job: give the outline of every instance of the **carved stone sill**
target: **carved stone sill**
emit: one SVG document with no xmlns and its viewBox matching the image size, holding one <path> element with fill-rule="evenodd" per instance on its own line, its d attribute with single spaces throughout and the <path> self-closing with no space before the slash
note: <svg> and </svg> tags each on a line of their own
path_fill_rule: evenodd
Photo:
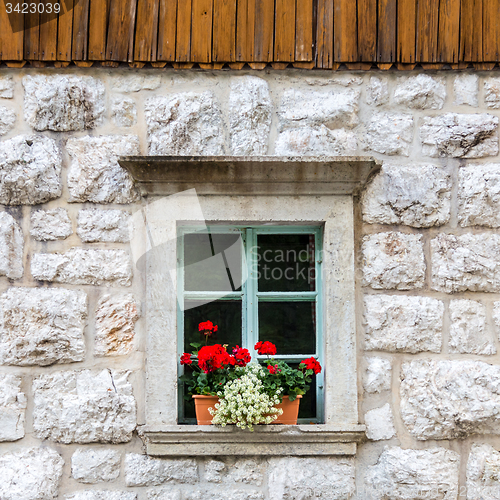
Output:
<svg viewBox="0 0 500 500">
<path fill-rule="evenodd" d="M 357 194 L 364 186 L 372 175 L 380 169 L 380 163 L 371 157 L 306 157 L 250 156 L 246 157 L 224 156 L 195 157 L 183 156 L 130 156 L 119 159 L 119 164 L 130 172 L 140 190 L 142 195 L 168 195 L 195 188 L 198 195 L 249 195 L 253 196 L 264 195 L 308 195 Z"/>
<path fill-rule="evenodd" d="M 356 453 L 356 445 L 365 439 L 365 426 L 361 425 L 344 426 L 322 425 L 279 425 L 255 426 L 253 432 L 239 429 L 234 426 L 228 426 L 223 428 L 211 426 L 174 425 L 158 429 L 142 428 L 140 434 L 146 445 L 148 455 L 155 456 L 203 456 L 226 455 L 305 456 L 353 455 Z"/>
</svg>

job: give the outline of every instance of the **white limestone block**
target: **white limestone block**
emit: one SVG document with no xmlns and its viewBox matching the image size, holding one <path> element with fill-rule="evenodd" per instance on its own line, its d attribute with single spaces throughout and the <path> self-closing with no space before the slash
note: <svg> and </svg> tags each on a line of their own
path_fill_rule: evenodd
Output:
<svg viewBox="0 0 500 500">
<path fill-rule="evenodd" d="M 0 442 L 15 441 L 24 437 L 25 433 L 25 415 L 27 404 L 27 400 L 25 395 L 21 390 L 21 377 L 11 374 L 0 374 Z"/>
<path fill-rule="evenodd" d="M 295 129 L 289 129 L 285 130 L 279 134 L 275 144 L 275 154 L 279 156 L 316 156 L 320 155 L 335 156 L 346 156 L 356 154 L 357 148 L 357 140 L 354 132 L 344 129 L 339 129 L 331 130 L 322 124 L 319 128 L 303 127 Z"/>
<path fill-rule="evenodd" d="M 139 309 L 140 305 L 135 300 L 132 294 L 128 294 L 112 295 L 106 294 L 99 299 L 95 316 L 95 339 L 94 352 L 96 356 L 122 355 L 132 352 L 135 333 L 134 326 L 140 315 Z"/>
<path fill-rule="evenodd" d="M 462 114 L 449 113 L 438 116 L 423 118 L 423 123 L 420 129 L 420 135 L 423 155 L 434 157 L 478 158 L 490 156 L 496 156 L 498 152 L 498 117 L 488 114 Z"/>
<path fill-rule="evenodd" d="M 381 78 L 374 76 L 372 76 L 369 81 L 368 85 L 366 87 L 366 100 L 367 104 L 372 105 L 378 106 L 389 103 L 388 78 Z"/>
<path fill-rule="evenodd" d="M 352 459 L 340 457 L 317 457 L 313 458 L 291 457 L 268 458 L 269 470 L 268 483 L 273 486 L 269 490 L 269 500 L 301 500 L 308 497 L 312 499 L 323 498 L 330 500 L 349 500 L 355 491 L 355 468 Z"/>
<path fill-rule="evenodd" d="M 114 98 L 112 102 L 111 109 L 111 116 L 113 121 L 116 126 L 121 127 L 130 127 L 136 124 L 137 120 L 137 111 L 135 102 L 133 99 L 123 98 Z"/>
<path fill-rule="evenodd" d="M 446 98 L 446 87 L 444 78 L 436 78 L 424 73 L 418 74 L 420 75 L 399 78 L 397 86 L 394 93 L 394 103 L 413 109 L 442 109 Z"/>
<path fill-rule="evenodd" d="M 271 123 L 273 107 L 268 84 L 265 80 L 257 77 L 246 75 L 231 78 L 231 90 L 229 96 L 229 112 L 231 151 L 232 155 L 266 155 L 268 147 L 268 141 Z"/>
<path fill-rule="evenodd" d="M 390 361 L 386 359 L 377 357 L 366 357 L 367 366 L 363 376 L 363 387 L 366 393 L 379 393 L 390 389 L 391 385 L 392 369 Z"/>
<path fill-rule="evenodd" d="M 0 136 L 6 134 L 13 129 L 15 123 L 17 118 L 15 111 L 4 106 L 0 106 Z"/>
<path fill-rule="evenodd" d="M 137 500 L 137 493 L 133 492 L 128 492 L 113 490 L 83 490 L 70 494 L 64 496 L 65 500 Z"/>
<path fill-rule="evenodd" d="M 449 352 L 454 353 L 461 353 L 491 355 L 496 353 L 495 341 L 486 326 L 486 306 L 480 302 L 466 299 L 450 300 L 450 327 Z"/>
<path fill-rule="evenodd" d="M 425 279 L 425 264 L 423 250 L 422 236 L 417 234 L 408 234 L 396 232 L 385 232 L 364 236 L 362 245 L 363 265 L 363 285 L 376 289 L 391 289 L 406 290 L 423 288 Z"/>
<path fill-rule="evenodd" d="M 84 331 L 87 314 L 87 295 L 82 291 L 59 288 L 34 288 L 12 287 L 0 296 L 0 360 L 2 364 L 25 366 L 46 366 L 55 363 L 69 363 L 83 360 L 85 355 Z"/>
<path fill-rule="evenodd" d="M 142 90 L 155 90 L 161 87 L 161 74 L 150 74 L 134 71 L 129 74 L 113 74 L 110 79 L 111 83 L 111 87 L 113 91 L 124 93 L 138 92 Z"/>
<path fill-rule="evenodd" d="M 368 439 L 375 441 L 386 440 L 390 439 L 396 435 L 396 431 L 394 425 L 394 419 L 390 405 L 387 402 L 384 406 L 367 411 L 365 415 L 366 434 Z"/>
<path fill-rule="evenodd" d="M 459 105 L 466 105 L 474 107 L 478 107 L 479 78 L 476 74 L 458 74 L 454 80 L 454 104 Z"/>
<path fill-rule="evenodd" d="M 37 131 L 51 130 L 58 132 L 78 131 L 92 129 L 101 124 L 103 114 L 105 110 L 105 87 L 101 80 L 88 76 L 80 76 L 68 74 L 60 75 L 49 75 L 39 74 L 34 76 L 26 75 L 22 81 L 25 90 L 24 101 L 24 116 L 27 123 Z"/>
<path fill-rule="evenodd" d="M 216 483 L 232 485 L 235 483 L 252 484 L 258 486 L 264 484 L 265 463 L 256 459 L 246 459 L 242 457 L 238 457 L 235 459 L 209 459 L 205 462 L 204 467 L 205 472 L 204 479 L 210 483 Z"/>
<path fill-rule="evenodd" d="M 34 135 L 18 135 L 11 139 L 2 142 L 0 150 L 0 204 L 7 205 L 32 205 L 44 203 L 61 196 L 62 189 L 61 178 L 61 153 L 54 140 L 47 137 Z"/>
<path fill-rule="evenodd" d="M 494 292 L 500 291 L 500 235 L 494 234 L 472 234 L 468 233 L 463 235 L 440 234 L 435 238 L 431 240 L 431 258 L 432 280 L 431 285 L 432 289 L 449 293 L 467 290 L 471 291 Z"/>
<path fill-rule="evenodd" d="M 280 131 L 289 128 L 296 128 L 304 126 L 317 127 L 324 125 L 330 128 L 352 128 L 358 124 L 358 110 L 360 91 L 355 89 L 324 91 L 305 91 L 292 88 L 284 91 L 278 113 Z"/>
<path fill-rule="evenodd" d="M 120 473 L 121 455 L 119 451 L 111 449 L 89 448 L 91 449 L 77 449 L 73 454 L 71 460 L 72 477 L 82 483 L 96 484 L 95 483 L 112 481 L 118 478 Z"/>
<path fill-rule="evenodd" d="M 63 208 L 55 208 L 57 209 L 45 210 L 37 210 L 31 213 L 31 225 L 30 234 L 36 241 L 53 241 L 61 239 L 65 239 L 73 233 L 71 220 L 70 219 L 67 210 Z"/>
<path fill-rule="evenodd" d="M 5 75 L 0 77 L 0 98 L 8 99 L 12 99 L 14 96 L 14 81 L 12 75 Z"/>
<path fill-rule="evenodd" d="M 81 209 L 78 215 L 77 235 L 85 242 L 127 242 L 130 240 L 129 227 L 129 221 L 130 217 L 129 213 L 121 210 Z"/>
<path fill-rule="evenodd" d="M 139 155 L 139 138 L 134 135 L 118 135 L 116 136 L 101 136 L 97 137 L 85 136 L 77 138 L 71 138 L 67 141 L 66 148 L 71 158 L 71 162 L 68 171 L 69 202 L 118 203 L 130 203 L 139 200 L 138 193 L 134 186 L 132 178 L 129 173 L 117 163 L 120 156 Z"/>
<path fill-rule="evenodd" d="M 494 109 L 500 109 L 500 78 L 496 77 L 490 77 L 485 79 L 484 86 L 484 100 L 487 107 Z"/>
<path fill-rule="evenodd" d="M 0 275 L 13 279 L 21 278 L 23 275 L 23 251 L 24 241 L 22 231 L 15 219 L 9 214 L 5 212 L 0 212 Z"/>
<path fill-rule="evenodd" d="M 148 486 L 159 485 L 165 483 L 178 483 L 195 484 L 198 480 L 198 469 L 195 459 L 158 459 L 147 456 L 134 453 L 127 453 L 125 459 L 125 481 L 127 486 Z"/>
<path fill-rule="evenodd" d="M 376 465 L 369 467 L 365 479 L 368 496 L 371 500 L 456 500 L 458 495 L 459 477 L 459 453 L 442 448 L 432 448 L 423 450 L 403 449 L 396 447 L 390 448 L 386 447 L 380 457 Z"/>
<path fill-rule="evenodd" d="M 148 150 L 150 155 L 222 155 L 226 152 L 224 127 L 219 103 L 212 92 L 207 91 L 202 93 L 187 92 L 162 96 L 151 97 L 145 101 L 145 112 L 148 140 Z"/>
<path fill-rule="evenodd" d="M 403 363 L 400 390 L 400 405 L 401 417 L 409 432 L 418 440 L 437 439 L 462 439 L 475 434 L 500 434 L 500 426 L 500 366 L 472 360 L 416 360 L 411 362 Z"/>
<path fill-rule="evenodd" d="M 390 165 L 384 164 L 381 170 L 363 192 L 362 201 L 363 221 L 373 224 L 402 224 L 414 227 L 430 227 L 445 224 L 449 221 L 450 215 L 451 191 L 451 181 L 450 174 L 443 168 L 436 165 Z"/>
<path fill-rule="evenodd" d="M 377 112 L 366 122 L 365 143 L 364 149 L 388 155 L 394 155 L 409 156 L 411 144 L 413 140 L 414 121 L 412 115 L 408 114 L 387 113 Z"/>
<path fill-rule="evenodd" d="M 473 226 L 483 226 L 496 228 L 500 227 L 500 164 L 496 163 L 489 163 L 487 164 L 479 164 L 467 165 L 459 168 L 458 191 L 458 219 L 462 227 Z"/>
<path fill-rule="evenodd" d="M 81 371 L 63 371 L 37 376 L 33 381 L 34 404 L 33 417 L 33 426 L 36 437 L 40 439 L 48 439 L 61 443 L 121 443 L 130 441 L 136 426 L 136 402 L 132 392 L 132 387 L 128 380 L 129 372 L 120 372 L 113 370 L 103 370 L 99 371 L 83 370 Z"/>
<path fill-rule="evenodd" d="M 393 352 L 404 352 L 415 353 L 425 351 L 440 353 L 442 342 L 444 305 L 442 301 L 426 297 L 399 295 L 377 295 L 365 295 L 365 320 L 366 324 L 365 343 L 365 350 L 383 350 Z"/>
<path fill-rule="evenodd" d="M 6 453 L 0 456 L 0 499 L 5 500 L 48 500 L 55 499 L 58 495 L 60 481 L 62 476 L 64 461 L 58 453 L 50 448 L 44 447 L 42 448 L 24 448 L 14 453 Z"/>
<path fill-rule="evenodd" d="M 103 285 L 116 284 L 124 286 L 130 286 L 132 277 L 132 268 L 129 254 L 125 250 L 117 249 L 87 249 L 74 247 L 62 254 L 58 253 L 34 253 L 31 262 L 31 273 L 34 279 L 42 281 L 50 281 L 59 283 Z"/>
<path fill-rule="evenodd" d="M 500 453 L 489 444 L 473 444 L 469 456 L 467 464 L 466 477 L 467 500 L 498 500 L 500 497 Z"/>
</svg>

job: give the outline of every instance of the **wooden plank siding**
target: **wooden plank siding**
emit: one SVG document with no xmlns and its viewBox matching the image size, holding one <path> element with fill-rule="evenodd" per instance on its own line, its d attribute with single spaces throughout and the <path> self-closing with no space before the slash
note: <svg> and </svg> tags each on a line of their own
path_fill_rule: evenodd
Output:
<svg viewBox="0 0 500 500">
<path fill-rule="evenodd" d="M 412 69 L 419 63 L 423 69 L 462 68 L 472 65 L 477 69 L 490 69 L 500 62 L 500 0 L 61 0 L 61 13 L 8 14 L 0 8 L 0 60 L 14 67 L 30 62 L 38 67 L 51 63 L 64 68 L 71 62 L 83 67 L 98 64 L 111 67 L 125 62 L 138 69 L 148 63 L 161 68 L 168 63 L 177 68 L 189 68 L 198 63 L 202 69 L 218 69 L 228 64 L 231 69 L 242 69 L 246 64 L 255 69 L 262 69 L 268 65 L 281 70 L 291 65 L 297 68 L 337 69 L 344 63 L 348 69 L 369 69 L 374 63 L 381 69 Z"/>
</svg>

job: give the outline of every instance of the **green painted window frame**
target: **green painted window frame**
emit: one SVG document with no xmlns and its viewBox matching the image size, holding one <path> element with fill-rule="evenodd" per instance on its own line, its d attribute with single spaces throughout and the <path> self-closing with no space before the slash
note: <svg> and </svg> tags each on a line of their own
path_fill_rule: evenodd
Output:
<svg viewBox="0 0 500 500">
<path fill-rule="evenodd" d="M 292 225 L 253 225 L 249 226 L 208 224 L 206 226 L 184 225 L 178 226 L 177 251 L 177 300 L 178 370 L 179 377 L 185 370 L 179 361 L 184 345 L 184 315 L 179 303 L 192 299 L 201 299 L 220 298 L 220 292 L 193 292 L 184 290 L 184 235 L 191 233 L 207 232 L 216 233 L 240 233 L 244 244 L 245 259 L 242 258 L 242 278 L 243 283 L 241 292 L 231 292 L 224 295 L 224 300 L 242 300 L 242 347 L 248 348 L 254 359 L 265 359 L 267 356 L 259 356 L 253 347 L 258 340 L 258 301 L 300 300 L 316 302 L 316 351 L 313 355 L 324 367 L 323 320 L 322 254 L 323 244 L 323 227 L 319 225 L 298 226 Z M 257 292 L 257 279 L 255 275 L 257 256 L 254 250 L 257 246 L 257 237 L 261 234 L 315 234 L 315 272 L 316 290 L 312 292 Z M 324 423 L 324 371 L 316 376 L 316 418 L 298 419 L 299 424 Z M 195 419 L 184 418 L 183 387 L 179 383 L 178 424 L 196 424 Z M 311 354 L 277 355 L 275 359 L 282 359 L 288 362 L 298 362 L 312 355 Z"/>
</svg>

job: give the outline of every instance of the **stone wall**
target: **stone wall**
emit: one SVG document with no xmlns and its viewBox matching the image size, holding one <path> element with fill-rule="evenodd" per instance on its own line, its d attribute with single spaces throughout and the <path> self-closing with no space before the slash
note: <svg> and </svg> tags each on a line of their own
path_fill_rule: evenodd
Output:
<svg viewBox="0 0 500 500">
<path fill-rule="evenodd" d="M 348 499 L 407 500 L 500 499 L 500 162 L 498 144 L 500 79 L 488 73 L 346 73 L 285 71 L 243 73 L 110 70 L 3 70 L 0 74 L 0 494 L 2 500 L 68 499 L 75 500 L 191 500 L 200 499 L 271 500 Z M 356 457 L 153 459 L 146 456 L 138 433 L 144 421 L 145 324 L 143 314 L 143 278 L 132 266 L 127 222 L 141 200 L 128 174 L 116 163 L 118 155 L 178 155 L 311 155 L 372 155 L 383 161 L 383 167 L 360 198 L 357 227 L 358 357 L 360 415 L 367 428 L 368 441 L 360 446 Z"/>
</svg>

